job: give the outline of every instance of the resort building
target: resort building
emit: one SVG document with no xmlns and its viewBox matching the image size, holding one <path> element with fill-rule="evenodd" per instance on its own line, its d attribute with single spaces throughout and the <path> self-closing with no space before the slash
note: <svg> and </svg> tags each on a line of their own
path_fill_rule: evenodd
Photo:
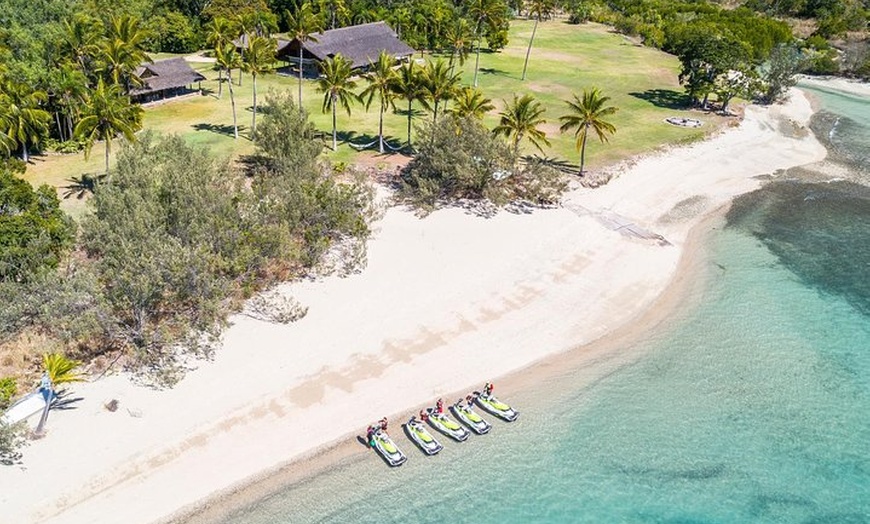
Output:
<svg viewBox="0 0 870 524">
<path fill-rule="evenodd" d="M 168 99 L 199 91 L 200 87 L 193 88 L 193 85 L 205 80 L 204 76 L 190 67 L 184 58 L 179 57 L 154 62 L 149 64 L 144 64 L 136 70 L 136 74 L 142 81 L 142 86 L 132 89 L 130 95 L 133 101 L 139 103 L 145 103 Z"/>
<path fill-rule="evenodd" d="M 395 31 L 384 22 L 370 23 L 330 30 L 312 34 L 313 39 L 300 43 L 296 38 L 283 47 L 279 44 L 277 58 L 297 66 L 300 44 L 302 48 L 302 67 L 306 74 L 317 74 L 320 62 L 339 54 L 351 61 L 353 70 L 366 69 L 370 62 L 376 60 L 381 52 L 385 51 L 397 60 L 405 60 L 414 53 L 414 49 L 400 39 Z"/>
</svg>

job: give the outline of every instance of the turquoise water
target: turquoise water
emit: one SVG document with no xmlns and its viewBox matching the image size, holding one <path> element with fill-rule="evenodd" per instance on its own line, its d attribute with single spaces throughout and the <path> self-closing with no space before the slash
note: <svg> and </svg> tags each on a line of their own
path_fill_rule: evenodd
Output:
<svg viewBox="0 0 870 524">
<path fill-rule="evenodd" d="M 578 369 L 566 369 L 533 390 L 501 392 L 524 413 L 516 424 L 495 423 L 492 433 L 460 444 L 447 443 L 440 456 L 425 458 L 403 437 L 396 439 L 410 457 L 409 463 L 392 471 L 370 454 L 350 459 L 331 472 L 277 490 L 222 520 L 255 524 L 403 522 L 525 523 L 529 522 L 796 523 L 870 523 L 870 189 L 847 181 L 808 184 L 792 180 L 774 183 L 737 201 L 727 217 L 727 225 L 711 235 L 703 297 L 680 309 L 668 326 L 625 353 L 639 356 L 630 362 L 605 361 Z M 870 144 L 870 108 L 857 99 L 854 106 L 833 106 L 817 126 L 840 129 L 829 136 L 848 144 Z M 860 174 L 853 160 L 867 150 L 836 159 Z M 866 123 L 844 118 L 849 112 L 865 111 Z"/>
</svg>

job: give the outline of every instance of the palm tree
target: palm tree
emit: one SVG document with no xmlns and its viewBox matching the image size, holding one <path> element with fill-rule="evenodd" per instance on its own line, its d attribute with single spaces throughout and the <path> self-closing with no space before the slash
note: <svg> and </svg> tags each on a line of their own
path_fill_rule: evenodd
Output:
<svg viewBox="0 0 870 524">
<path fill-rule="evenodd" d="M 418 69 L 413 60 L 408 60 L 396 71 L 396 75 L 392 78 L 391 89 L 396 96 L 405 100 L 408 102 L 407 117 L 408 115 L 407 132 L 407 145 L 410 150 L 411 146 L 411 134 L 413 110 L 413 102 L 422 100 L 421 71 Z"/>
<path fill-rule="evenodd" d="M 423 69 L 421 77 L 421 87 L 423 95 L 422 101 L 426 107 L 433 109 L 433 126 L 437 121 L 437 115 L 440 102 L 450 100 L 455 94 L 459 84 L 460 73 L 451 73 L 448 64 L 441 59 L 433 61 L 429 61 Z M 428 102 L 432 102 L 431 107 Z"/>
<path fill-rule="evenodd" d="M 75 136 L 85 139 L 85 155 L 88 156 L 95 142 L 102 139 L 105 143 L 105 159 L 106 173 L 109 173 L 109 160 L 112 140 L 119 134 L 125 137 L 129 141 L 135 141 L 135 133 L 141 129 L 143 111 L 141 107 L 130 102 L 129 98 L 123 92 L 120 86 L 113 84 L 108 85 L 100 78 L 96 87 L 89 97 L 85 106 L 83 117 L 75 127 Z"/>
<path fill-rule="evenodd" d="M 584 90 L 581 97 L 573 94 L 573 101 L 566 101 L 570 112 L 560 117 L 562 124 L 560 128 L 561 133 L 575 129 L 576 144 L 577 150 L 581 153 L 580 162 L 580 176 L 582 176 L 585 162 L 585 150 L 589 127 L 593 129 L 602 143 L 609 141 L 606 135 L 616 133 L 616 127 L 603 119 L 617 112 L 618 108 L 605 105 L 611 98 L 602 95 L 599 89 L 593 88 L 589 90 Z"/>
<path fill-rule="evenodd" d="M 44 436 L 45 426 L 52 401 L 55 395 L 55 391 L 54 387 L 57 385 L 84 381 L 84 379 L 76 370 L 81 366 L 81 362 L 69 359 L 63 355 L 58 353 L 43 355 L 43 384 L 48 390 L 44 392 L 46 403 L 41 417 L 37 427 L 34 432 L 35 436 L 39 437 Z"/>
<path fill-rule="evenodd" d="M 320 23 L 320 18 L 313 14 L 310 2 L 306 2 L 293 14 L 287 12 L 288 34 L 299 44 L 298 65 L 298 98 L 300 111 L 303 111 L 302 98 L 303 64 L 303 48 L 305 42 L 318 42 L 313 34 L 322 30 Z"/>
<path fill-rule="evenodd" d="M 242 64 L 241 57 L 234 44 L 228 42 L 224 47 L 216 49 L 215 57 L 217 65 L 227 72 L 228 86 L 230 94 L 233 119 L 234 135 L 235 140 L 239 138 L 238 129 L 237 118 L 232 79 L 232 70 L 241 68 Z"/>
<path fill-rule="evenodd" d="M 535 20 L 524 63 L 523 71 L 521 80 L 525 80 L 529 58 L 539 21 L 543 18 L 549 16 L 553 8 L 553 4 L 552 0 L 529 0 L 528 13 L 530 17 L 534 17 Z"/>
<path fill-rule="evenodd" d="M 468 117 L 474 118 L 479 120 L 483 118 L 485 114 L 495 108 L 491 100 L 485 97 L 480 89 L 467 86 L 458 91 L 453 105 L 448 111 L 455 116 L 463 118 Z"/>
<path fill-rule="evenodd" d="M 272 73 L 277 44 L 275 39 L 259 36 L 255 36 L 249 40 L 249 45 L 244 60 L 243 66 L 244 70 L 252 75 L 253 103 L 253 114 L 252 119 L 251 140 L 255 139 L 256 135 L 257 95 L 257 87 L 256 82 L 258 76 Z"/>
<path fill-rule="evenodd" d="M 89 64 L 98 51 L 98 36 L 101 29 L 98 22 L 82 15 L 76 15 L 70 20 L 65 20 L 62 37 L 62 51 L 68 59 L 74 61 L 85 75 L 89 73 Z"/>
<path fill-rule="evenodd" d="M 48 124 L 51 118 L 49 113 L 42 108 L 43 104 L 47 102 L 48 98 L 45 92 L 35 89 L 29 83 L 7 80 L 0 89 L 4 95 L 5 103 L 3 108 L 7 139 L 3 142 L 14 144 L 9 149 L 17 146 L 21 148 L 23 162 L 29 162 L 29 145 L 38 145 L 41 140 L 48 132 Z"/>
<path fill-rule="evenodd" d="M 0 90 L 0 155 L 9 155 L 14 150 L 16 143 L 9 135 L 9 133 L 11 126 L 11 104 L 7 95 Z"/>
<path fill-rule="evenodd" d="M 397 72 L 393 69 L 394 58 L 385 51 L 381 51 L 376 62 L 371 62 L 369 70 L 364 76 L 369 85 L 360 93 L 360 98 L 365 101 L 365 106 L 367 111 L 376 96 L 379 100 L 379 153 L 384 154 L 383 120 L 387 106 L 395 109 L 394 102 L 394 92 L 390 89 Z"/>
<path fill-rule="evenodd" d="M 86 75 L 71 63 L 66 63 L 51 72 L 49 84 L 51 87 L 50 96 L 54 100 L 57 111 L 55 115 L 60 140 L 67 140 L 72 139 L 74 125 L 74 121 L 77 117 L 81 105 L 88 91 L 88 83 Z"/>
<path fill-rule="evenodd" d="M 505 11 L 505 5 L 499 0 L 471 0 L 467 8 L 468 15 L 475 23 L 474 35 L 476 42 L 476 54 L 473 83 L 474 88 L 478 86 L 478 77 L 481 42 L 483 35 L 484 24 L 494 27 L 500 23 Z"/>
<path fill-rule="evenodd" d="M 350 117 L 351 113 L 351 103 L 360 99 L 353 91 L 356 87 L 356 82 L 350 79 L 352 75 L 351 62 L 340 54 L 336 54 L 333 58 L 328 58 L 320 64 L 321 76 L 318 82 L 318 91 L 324 93 L 322 108 L 323 113 L 332 110 L 333 143 L 332 148 L 334 152 L 337 148 L 337 138 L 336 115 L 337 106 L 341 105 Z"/>
<path fill-rule="evenodd" d="M 228 44 L 232 43 L 233 36 L 236 32 L 236 28 L 234 23 L 228 19 L 221 17 L 216 17 L 206 27 L 206 43 L 216 52 Z M 219 86 L 218 99 L 222 98 L 223 76 L 224 67 L 218 66 L 219 74 Z"/>
<path fill-rule="evenodd" d="M 470 43 L 474 36 L 467 20 L 463 18 L 459 18 L 456 23 L 447 30 L 445 37 L 451 51 L 449 62 L 452 73 L 457 60 L 460 66 L 464 65 L 469 53 Z"/>
<path fill-rule="evenodd" d="M 537 149 L 543 153 L 542 143 L 549 146 L 546 133 L 537 128 L 547 121 L 540 116 L 546 111 L 544 107 L 530 95 L 526 94 L 521 97 L 514 95 L 512 100 L 500 114 L 500 124 L 493 129 L 493 134 L 497 136 L 501 135 L 512 140 L 512 146 L 515 154 L 519 154 L 519 147 L 523 138 L 527 138 Z"/>
<path fill-rule="evenodd" d="M 136 69 L 144 62 L 151 62 L 151 59 L 145 50 L 145 45 L 150 35 L 141 25 L 140 21 L 136 18 L 128 15 L 113 16 L 106 27 L 107 31 L 107 38 L 102 47 L 101 53 L 104 63 L 104 69 L 115 83 L 122 84 L 128 92 L 133 87 L 141 84 L 141 80 L 135 74 Z"/>
</svg>

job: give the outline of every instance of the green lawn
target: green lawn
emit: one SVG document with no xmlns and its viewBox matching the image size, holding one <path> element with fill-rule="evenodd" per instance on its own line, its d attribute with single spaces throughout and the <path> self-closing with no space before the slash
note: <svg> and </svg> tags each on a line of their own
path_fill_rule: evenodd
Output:
<svg viewBox="0 0 870 524">
<path fill-rule="evenodd" d="M 672 107 L 682 91 L 677 82 L 678 60 L 657 50 L 636 45 L 602 26 L 592 24 L 577 26 L 554 20 L 539 25 L 526 82 L 520 80 L 524 56 L 532 25 L 530 21 L 517 20 L 512 23 L 509 46 L 500 53 L 482 53 L 479 86 L 497 105 L 497 110 L 486 118 L 486 125 L 494 126 L 503 99 L 509 100 L 513 94 L 531 92 L 548 107 L 546 130 L 552 145 L 545 155 L 578 163 L 572 136 L 558 134 L 558 118 L 564 111 L 564 100 L 585 88 L 599 87 L 620 110 L 612 119 L 618 130 L 607 145 L 590 140 L 586 162 L 593 168 L 665 145 L 697 139 L 720 126 L 725 121 L 713 115 L 706 115 L 703 131 L 679 128 L 662 123 L 664 118 L 684 112 Z M 242 86 L 234 86 L 241 136 L 237 141 L 232 138 L 232 119 L 228 89 L 224 86 L 223 98 L 217 99 L 217 75 L 209 64 L 194 64 L 209 79 L 203 82 L 204 96 L 197 95 L 146 108 L 145 129 L 179 134 L 191 143 L 207 147 L 217 155 L 226 157 L 253 152 L 254 146 L 247 136 L 251 122 L 252 84 L 250 75 L 243 76 Z M 29 166 L 25 178 L 35 184 L 46 183 L 63 187 L 67 178 L 86 172 L 100 172 L 103 159 L 103 144 L 97 144 L 89 161 L 81 155 L 48 155 L 36 158 L 34 165 Z M 370 141 L 377 130 L 377 108 L 368 112 L 359 104 L 350 117 L 343 113 L 338 116 L 338 131 L 357 143 Z M 314 81 L 305 80 L 303 98 L 315 126 L 331 133 L 331 117 L 321 112 L 322 95 L 316 92 Z M 381 159 L 371 152 L 360 153 L 346 144 L 340 144 L 337 152 L 325 152 L 329 160 L 347 162 L 391 162 L 389 157 Z M 262 101 L 269 90 L 296 90 L 296 78 L 271 74 L 258 80 L 259 97 Z M 406 116 L 398 114 L 387 114 L 384 131 L 398 142 L 405 138 Z M 463 82 L 472 83 L 474 59 L 473 53 L 464 66 Z M 76 216 L 82 212 L 82 201 L 66 200 L 63 206 Z M 418 109 L 417 123 L 426 116 Z"/>
</svg>

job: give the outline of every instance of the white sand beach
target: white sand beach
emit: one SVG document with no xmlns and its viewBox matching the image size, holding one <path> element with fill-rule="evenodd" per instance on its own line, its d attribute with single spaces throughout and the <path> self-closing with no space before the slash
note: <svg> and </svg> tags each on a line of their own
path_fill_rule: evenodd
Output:
<svg viewBox="0 0 870 524">
<path fill-rule="evenodd" d="M 145 523 L 159 521 L 211 495 L 340 440 L 351 440 L 373 421 L 433 403 L 437 397 L 472 388 L 550 356 L 594 342 L 642 315 L 675 277 L 691 228 L 737 195 L 758 188 L 762 175 L 823 159 L 826 153 L 806 127 L 813 112 L 808 99 L 796 89 L 787 104 L 770 108 L 747 107 L 744 122 L 710 140 L 641 159 L 603 188 L 572 190 L 562 208 L 519 214 L 505 211 L 486 219 L 456 208 L 440 210 L 423 219 L 402 208 L 392 207 L 375 227 L 365 271 L 356 275 L 287 284 L 283 289 L 309 308 L 308 316 L 291 325 L 276 325 L 236 316 L 214 361 L 203 362 L 172 390 L 157 391 L 134 385 L 122 374 L 75 386 L 76 409 L 51 412 L 48 436 L 27 446 L 22 467 L 0 467 L 0 523 Z M 117 398 L 120 408 L 112 414 L 102 406 Z"/>
</svg>

